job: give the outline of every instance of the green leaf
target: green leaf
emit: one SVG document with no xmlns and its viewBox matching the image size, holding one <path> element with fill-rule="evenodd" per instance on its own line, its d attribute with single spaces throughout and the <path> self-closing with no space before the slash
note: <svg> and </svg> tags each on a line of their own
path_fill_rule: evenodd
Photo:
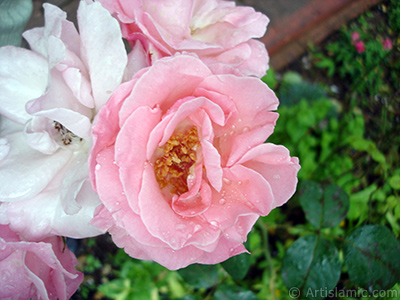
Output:
<svg viewBox="0 0 400 300">
<path fill-rule="evenodd" d="M 276 88 L 277 82 L 276 76 L 274 70 L 270 68 L 267 72 L 266 75 L 261 78 L 261 80 L 265 83 L 272 89 Z"/>
<path fill-rule="evenodd" d="M 324 191 L 319 183 L 312 181 L 303 180 L 300 189 L 299 200 L 307 219 L 312 225 L 318 229 L 320 228 L 333 227 L 339 224 L 345 217 L 349 208 L 349 202 L 348 195 L 338 186 L 334 184 L 327 186 Z"/>
<path fill-rule="evenodd" d="M 242 254 L 232 257 L 221 264 L 224 269 L 231 275 L 233 279 L 238 280 L 240 280 L 244 278 L 249 270 L 251 259 L 250 255 L 246 253 L 242 253 Z"/>
<path fill-rule="evenodd" d="M 258 299 L 256 295 L 251 291 L 244 288 L 238 286 L 228 285 L 219 286 L 214 295 L 214 299 L 217 300 L 256 300 Z"/>
<path fill-rule="evenodd" d="M 366 188 L 356 193 L 350 195 L 350 207 L 347 216 L 350 220 L 354 220 L 358 219 L 360 223 L 361 222 L 367 218 L 368 212 L 368 203 L 371 196 L 373 192 L 377 190 L 377 186 L 376 184 L 372 184 Z"/>
<path fill-rule="evenodd" d="M 202 300 L 202 298 L 200 296 L 196 295 L 187 295 L 182 298 L 179 299 L 181 300 Z"/>
<path fill-rule="evenodd" d="M 127 299 L 131 289 L 130 285 L 130 281 L 127 279 L 115 279 L 111 281 L 103 284 L 99 287 L 99 291 L 100 291 L 107 297 L 118 300 L 123 300 Z"/>
<path fill-rule="evenodd" d="M 181 268 L 178 272 L 185 282 L 196 288 L 208 288 L 214 285 L 218 282 L 218 265 L 208 265 L 194 264 L 182 269 Z"/>
<path fill-rule="evenodd" d="M 394 175 L 396 176 L 392 176 L 389 180 L 389 185 L 394 189 L 399 190 L 400 188 L 400 175 Z"/>
<path fill-rule="evenodd" d="M 378 225 L 366 225 L 355 230 L 349 235 L 343 248 L 344 259 L 347 266 L 350 279 L 356 284 L 370 291 L 375 290 L 382 290 L 391 288 L 396 283 L 400 281 L 400 243 L 393 235 L 388 228 Z"/>
<path fill-rule="evenodd" d="M 283 260 L 282 267 L 282 278 L 288 289 L 294 288 L 298 288 L 300 293 L 305 297 L 311 299 L 322 299 L 324 295 L 316 292 L 321 290 L 328 291 L 334 289 L 340 277 L 341 271 L 341 263 L 339 258 L 338 249 L 327 240 L 315 235 L 308 235 L 300 238 L 293 243 L 288 249 Z"/>
</svg>

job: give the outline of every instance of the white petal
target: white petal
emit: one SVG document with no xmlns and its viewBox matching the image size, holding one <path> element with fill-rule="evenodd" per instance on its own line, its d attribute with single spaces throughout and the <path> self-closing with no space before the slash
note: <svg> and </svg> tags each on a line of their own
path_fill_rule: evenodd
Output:
<svg viewBox="0 0 400 300">
<path fill-rule="evenodd" d="M 69 87 L 76 98 L 84 105 L 90 108 L 94 108 L 94 102 L 93 98 L 91 94 L 91 86 L 89 81 L 82 75 L 81 71 L 77 68 L 68 68 L 62 73 L 66 83 Z"/>
<path fill-rule="evenodd" d="M 0 221 L 9 223 L 11 228 L 27 240 L 39 240 L 49 236 L 56 235 L 64 236 L 74 238 L 85 238 L 98 235 L 102 233 L 99 229 L 89 224 L 93 217 L 95 209 L 100 203 L 97 194 L 91 189 L 90 183 L 84 184 L 78 196 L 78 202 L 82 208 L 75 215 L 67 215 L 64 211 L 61 204 L 60 197 L 59 184 L 51 185 L 35 197 L 24 201 L 11 203 L 0 203 Z"/>
<path fill-rule="evenodd" d="M 26 103 L 31 100 L 41 96 L 45 91 L 48 81 L 48 66 L 46 60 L 41 56 L 31 51 L 25 49 L 9 46 L 0 48 L 0 53 L 0 113 L 12 120 L 23 125 L 30 117 L 25 108 Z"/>
<path fill-rule="evenodd" d="M 7 138 L 0 138 L 0 161 L 4 159 L 8 154 L 10 150 L 10 145 Z"/>
<path fill-rule="evenodd" d="M 56 108 L 52 109 L 40 111 L 34 114 L 36 116 L 46 117 L 52 120 L 56 121 L 61 124 L 74 134 L 86 140 L 91 140 L 91 122 L 89 118 L 77 112 L 68 109 L 62 108 Z"/>
<path fill-rule="evenodd" d="M 19 132 L 7 136 L 10 147 L 10 151 L 5 159 L 0 162 L 0 201 L 5 201 L 10 202 L 28 199 L 36 195 L 42 191 L 54 177 L 64 166 L 71 156 L 71 152 L 66 150 L 60 149 L 52 155 L 45 155 L 40 152 L 33 149 L 26 143 L 23 132 Z"/>
<path fill-rule="evenodd" d="M 75 214 L 83 207 L 77 202 L 78 195 L 82 187 L 88 179 L 88 159 L 90 148 L 89 142 L 86 142 L 80 150 L 74 153 L 74 157 L 68 167 L 65 171 L 60 189 L 61 197 L 61 202 L 65 212 L 70 215 Z"/>
<path fill-rule="evenodd" d="M 111 16 L 108 11 L 103 8 L 100 3 L 87 4 L 82 0 L 78 10 L 78 18 L 79 30 L 81 37 L 81 57 L 88 67 L 97 111 L 107 101 L 114 90 L 121 82 L 122 78 L 127 62 L 127 54 L 122 39 L 120 27 L 116 19 Z"/>
<path fill-rule="evenodd" d="M 72 110 L 77 112 L 90 118 L 92 117 L 92 110 L 85 106 L 80 103 L 74 96 L 70 88 L 66 83 L 63 77 L 62 73 L 55 69 L 51 69 L 51 83 L 48 89 L 44 95 L 39 98 L 27 103 L 26 108 L 27 112 L 34 115 L 38 112 L 45 110 L 49 110 L 59 108 L 63 108 Z"/>
<path fill-rule="evenodd" d="M 62 27 L 62 23 L 66 18 L 66 13 L 64 12 L 56 6 L 46 3 L 43 6 L 45 14 L 45 27 L 41 28 L 35 28 L 31 30 L 24 32 L 23 36 L 28 42 L 32 50 L 39 53 L 47 58 L 48 56 L 48 39 L 51 35 L 58 38 L 61 36 Z"/>
<path fill-rule="evenodd" d="M 0 115 L 0 136 L 4 136 L 9 135 L 13 133 L 20 132 L 24 130 L 24 125 L 13 121 L 5 117 Z"/>
<path fill-rule="evenodd" d="M 58 143 L 53 139 L 52 130 L 55 131 L 54 125 L 52 129 L 50 127 L 53 122 L 46 118 L 40 117 L 34 117 L 27 122 L 24 130 L 24 134 L 26 141 L 29 145 L 31 147 L 36 150 L 49 155 L 54 153 L 59 147 Z"/>
</svg>

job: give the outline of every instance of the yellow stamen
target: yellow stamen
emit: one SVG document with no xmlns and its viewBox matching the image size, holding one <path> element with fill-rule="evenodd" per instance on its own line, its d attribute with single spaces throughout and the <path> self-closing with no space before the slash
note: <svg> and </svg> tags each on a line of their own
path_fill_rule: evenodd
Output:
<svg viewBox="0 0 400 300">
<path fill-rule="evenodd" d="M 174 133 L 161 149 L 164 155 L 155 160 L 154 168 L 156 179 L 161 189 L 170 186 L 172 193 L 180 195 L 188 191 L 187 178 L 189 174 L 193 173 L 194 165 L 196 163 L 197 155 L 196 150 L 200 144 L 196 127 L 193 127 L 184 133 L 180 132 Z"/>
</svg>

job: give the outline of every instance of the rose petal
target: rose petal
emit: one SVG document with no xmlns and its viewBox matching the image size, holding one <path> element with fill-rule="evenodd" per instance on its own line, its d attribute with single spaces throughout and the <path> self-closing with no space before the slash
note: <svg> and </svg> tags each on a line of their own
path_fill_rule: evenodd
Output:
<svg viewBox="0 0 400 300">
<path fill-rule="evenodd" d="M 89 70 L 92 87 L 93 95 L 96 105 L 97 112 L 103 104 L 108 100 L 112 92 L 121 82 L 124 71 L 127 64 L 127 56 L 123 42 L 121 32 L 117 21 L 102 7 L 100 3 L 94 3 L 88 6 L 85 2 L 81 1 L 78 10 L 78 18 L 79 30 L 82 42 L 81 47 L 81 51 L 83 59 L 87 64 Z"/>
<path fill-rule="evenodd" d="M 0 84 L 1 88 L 0 99 L 1 104 L 0 109 L 0 113 L 14 121 L 23 124 L 30 118 L 29 114 L 25 111 L 25 106 L 27 102 L 42 95 L 45 91 L 48 81 L 48 66 L 46 60 L 39 55 L 31 51 L 10 46 L 0 48 Z"/>
</svg>

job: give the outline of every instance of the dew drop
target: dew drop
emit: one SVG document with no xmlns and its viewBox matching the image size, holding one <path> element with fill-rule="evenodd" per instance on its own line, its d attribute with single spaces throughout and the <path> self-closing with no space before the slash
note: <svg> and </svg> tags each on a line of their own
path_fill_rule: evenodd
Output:
<svg viewBox="0 0 400 300">
<path fill-rule="evenodd" d="M 98 171 L 101 169 L 101 165 L 99 164 L 98 163 L 95 167 L 95 170 Z"/>
<path fill-rule="evenodd" d="M 249 127 L 245 126 L 247 127 L 244 127 L 242 131 L 243 133 L 247 133 L 249 131 Z"/>
<path fill-rule="evenodd" d="M 221 198 L 219 201 L 220 204 L 223 205 L 227 202 L 226 201 L 224 198 Z"/>
<path fill-rule="evenodd" d="M 241 185 L 242 183 L 242 181 L 238 181 L 238 185 Z"/>
<path fill-rule="evenodd" d="M 198 224 L 196 225 L 195 225 L 194 229 L 194 233 L 199 232 L 197 231 L 201 230 L 202 226 Z"/>
<path fill-rule="evenodd" d="M 211 225 L 215 227 L 219 227 L 219 223 L 216 221 L 214 220 L 210 222 Z"/>
<path fill-rule="evenodd" d="M 223 180 L 225 184 L 230 185 L 231 184 L 231 180 L 227 179 L 228 178 L 223 178 Z"/>
</svg>

